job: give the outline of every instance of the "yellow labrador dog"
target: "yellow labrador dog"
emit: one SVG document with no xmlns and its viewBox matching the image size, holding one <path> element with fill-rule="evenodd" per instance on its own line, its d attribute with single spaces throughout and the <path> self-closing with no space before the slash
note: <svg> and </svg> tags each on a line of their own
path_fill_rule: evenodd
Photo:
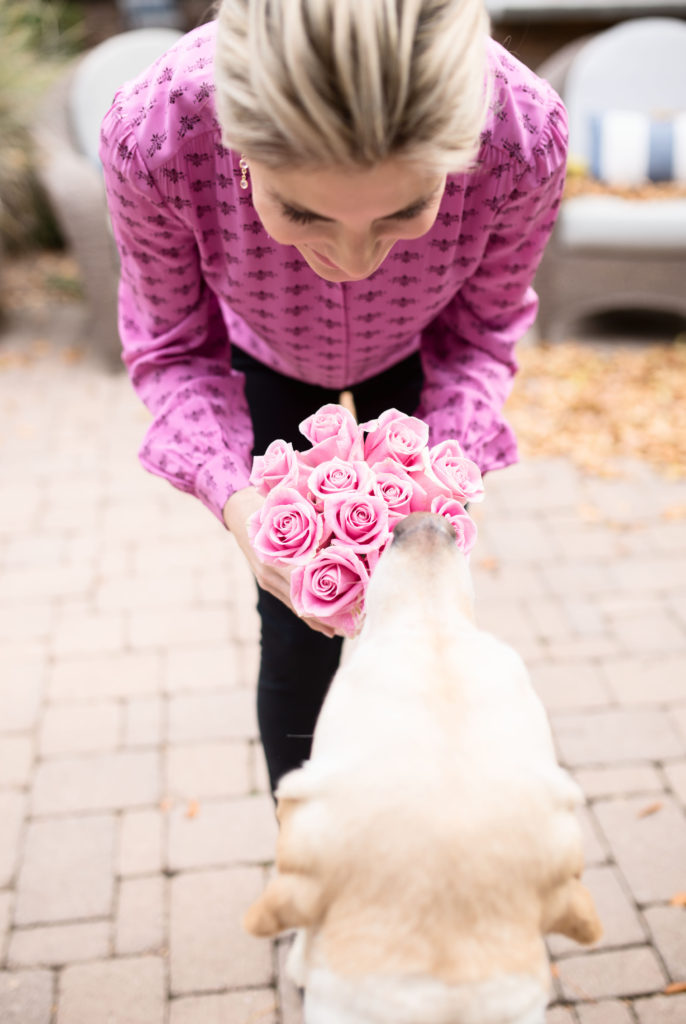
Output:
<svg viewBox="0 0 686 1024">
<path fill-rule="evenodd" d="M 583 851 L 574 810 L 582 798 L 576 785 L 557 764 L 545 713 L 516 651 L 475 626 L 470 574 L 445 518 L 418 512 L 400 523 L 370 582 L 365 627 L 333 682 L 316 727 L 311 760 L 282 779 L 277 792 L 280 825 L 276 875 L 245 917 L 245 928 L 259 937 L 299 928 L 288 971 L 305 991 L 305 1024 L 543 1024 L 549 993 L 549 971 L 543 935 L 557 931 L 586 944 L 599 938 L 600 927 L 590 895 L 580 881 Z"/>
</svg>

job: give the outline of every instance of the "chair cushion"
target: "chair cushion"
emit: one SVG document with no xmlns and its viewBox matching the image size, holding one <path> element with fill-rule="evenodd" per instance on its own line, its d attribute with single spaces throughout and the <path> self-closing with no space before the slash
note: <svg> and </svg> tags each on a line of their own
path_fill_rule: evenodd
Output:
<svg viewBox="0 0 686 1024">
<path fill-rule="evenodd" d="M 654 249 L 686 252 L 686 199 L 626 199 L 611 195 L 582 195 L 562 201 L 556 232 L 559 243 L 565 246 L 610 249 L 614 250 L 629 249 L 637 250 Z"/>
<path fill-rule="evenodd" d="M 590 171 L 593 176 L 610 185 L 635 186 L 647 181 L 686 181 L 686 112 L 664 117 L 652 117 L 640 111 L 615 109 L 590 116 Z"/>
</svg>

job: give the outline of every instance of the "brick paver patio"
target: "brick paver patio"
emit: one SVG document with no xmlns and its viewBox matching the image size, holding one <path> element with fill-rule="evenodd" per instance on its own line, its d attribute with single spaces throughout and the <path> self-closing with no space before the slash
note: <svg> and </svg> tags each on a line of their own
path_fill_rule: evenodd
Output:
<svg viewBox="0 0 686 1024">
<path fill-rule="evenodd" d="M 0 1022 L 13 1024 L 299 1024 L 299 1002 L 283 975 L 285 945 L 258 941 L 240 931 L 240 916 L 268 877 L 276 832 L 252 705 L 258 641 L 251 580 L 232 541 L 201 506 L 139 470 L 135 454 L 147 419 L 123 376 L 109 376 L 88 359 L 72 363 L 57 343 L 72 322 L 58 318 L 44 326 L 53 343 L 38 350 L 27 334 L 5 333 L 1 377 L 0 473 Z M 617 481 L 585 478 L 569 462 L 530 461 L 488 479 L 488 499 L 477 511 L 481 534 L 473 559 L 481 623 L 513 642 L 527 660 L 551 717 L 561 757 L 589 798 L 581 818 L 586 838 L 588 882 L 604 919 L 605 937 L 591 952 L 553 937 L 555 999 L 547 1024 L 685 1024 L 686 974 L 686 911 L 677 898 L 686 888 L 686 485 L 664 481 L 643 465 L 634 465 Z"/>
</svg>

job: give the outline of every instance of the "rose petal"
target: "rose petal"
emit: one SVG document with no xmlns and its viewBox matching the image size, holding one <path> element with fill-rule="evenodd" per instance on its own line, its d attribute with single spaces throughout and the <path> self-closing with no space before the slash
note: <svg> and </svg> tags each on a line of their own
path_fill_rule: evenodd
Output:
<svg viewBox="0 0 686 1024">
<path fill-rule="evenodd" d="M 312 558 L 316 553 L 323 539 L 324 523 L 314 506 L 293 488 L 281 487 L 271 492 L 260 509 L 248 521 L 248 535 L 255 550 L 262 561 L 272 564 L 300 564 Z"/>
<path fill-rule="evenodd" d="M 301 422 L 299 426 L 300 430 L 313 446 L 309 453 L 304 453 L 310 466 L 315 466 L 322 462 L 337 456 L 343 459 L 362 458 L 362 440 L 361 431 L 352 413 L 343 406 L 331 403 L 323 406 L 315 413 Z"/>
<path fill-rule="evenodd" d="M 267 495 L 275 486 L 289 486 L 298 488 L 300 480 L 300 470 L 297 456 L 291 443 L 278 439 L 269 445 L 263 456 L 255 456 L 249 480 L 250 484 L 256 487 L 260 494 Z"/>
<path fill-rule="evenodd" d="M 387 505 L 383 499 L 377 495 L 354 492 L 350 494 L 328 495 L 324 501 L 324 524 L 333 536 L 359 553 L 367 552 L 379 547 L 386 541 L 389 532 L 388 525 L 389 518 Z"/>
<path fill-rule="evenodd" d="M 369 579 L 369 575 L 363 561 L 348 546 L 330 545 L 306 564 L 295 569 L 291 576 L 291 601 L 298 614 L 319 619 L 351 636 L 359 627 L 363 614 L 364 596 Z"/>
<path fill-rule="evenodd" d="M 446 518 L 451 524 L 455 531 L 457 544 L 464 554 L 468 554 L 474 546 L 477 536 L 477 526 L 458 500 L 450 498 L 438 497 L 433 500 L 430 507 L 431 511 Z"/>
</svg>

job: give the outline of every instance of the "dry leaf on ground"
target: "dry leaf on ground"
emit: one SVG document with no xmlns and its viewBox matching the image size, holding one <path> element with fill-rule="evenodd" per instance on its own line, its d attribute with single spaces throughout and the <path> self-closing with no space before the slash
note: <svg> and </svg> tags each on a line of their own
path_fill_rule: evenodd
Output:
<svg viewBox="0 0 686 1024">
<path fill-rule="evenodd" d="M 515 431 L 523 456 L 568 456 L 585 471 L 605 476 L 617 473 L 617 459 L 644 459 L 671 479 L 686 479 L 686 343 L 602 346 L 572 342 L 529 346 L 519 353 L 520 370 L 505 412 Z"/>
<path fill-rule="evenodd" d="M 660 811 L 664 805 L 662 801 L 655 801 L 638 811 L 637 816 L 638 818 L 642 818 L 650 816 Z"/>
<path fill-rule="evenodd" d="M 668 521 L 678 521 L 686 519 L 686 505 L 675 505 L 663 509 L 661 514 L 662 518 Z"/>
</svg>

